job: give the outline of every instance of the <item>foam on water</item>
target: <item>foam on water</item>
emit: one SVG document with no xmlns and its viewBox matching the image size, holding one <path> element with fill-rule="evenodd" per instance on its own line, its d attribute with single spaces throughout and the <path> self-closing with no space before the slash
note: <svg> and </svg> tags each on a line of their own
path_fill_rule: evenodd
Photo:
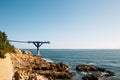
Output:
<svg viewBox="0 0 120 80">
<path fill-rule="evenodd" d="M 82 64 L 89 65 L 97 65 L 94 63 L 90 62 L 86 62 Z"/>
<path fill-rule="evenodd" d="M 54 63 L 52 62 L 55 62 L 50 59 L 46 58 L 41 58 L 47 61 L 48 62 Z"/>
</svg>

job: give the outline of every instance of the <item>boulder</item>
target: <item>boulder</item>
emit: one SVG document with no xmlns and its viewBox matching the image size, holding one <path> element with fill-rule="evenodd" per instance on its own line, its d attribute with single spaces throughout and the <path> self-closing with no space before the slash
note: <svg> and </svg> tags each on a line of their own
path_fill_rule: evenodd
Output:
<svg viewBox="0 0 120 80">
<path fill-rule="evenodd" d="M 73 73 L 67 70 L 68 67 L 69 66 L 63 63 L 52 63 L 48 62 L 50 63 L 45 63 L 38 66 L 39 65 L 35 65 L 33 68 L 33 71 L 36 73 L 43 75 L 44 75 L 48 78 L 50 79 L 48 80 L 56 80 L 63 79 L 61 80 L 68 79 L 72 78 L 73 74 Z"/>
<path fill-rule="evenodd" d="M 55 67 L 56 67 L 57 70 L 62 71 L 63 71 L 69 68 L 69 66 L 68 65 L 61 62 L 62 63 L 57 63 Z"/>
<path fill-rule="evenodd" d="M 105 71 L 105 74 L 101 76 L 104 77 L 108 77 L 115 76 L 115 73 L 111 71 Z"/>
<path fill-rule="evenodd" d="M 22 56 L 22 51 L 20 49 L 16 48 L 15 47 L 13 51 L 16 56 L 21 58 Z"/>
<path fill-rule="evenodd" d="M 17 70 L 14 74 L 13 78 L 15 79 L 13 80 L 19 80 L 20 79 L 20 75 Z"/>
<path fill-rule="evenodd" d="M 22 54 L 32 55 L 30 51 L 26 50 L 22 52 L 24 53 Z"/>
<path fill-rule="evenodd" d="M 91 65 L 77 65 L 76 68 L 76 70 L 81 71 L 87 72 L 90 71 L 102 71 L 102 72 L 106 71 L 105 68 L 95 67 L 97 66 Z"/>
<path fill-rule="evenodd" d="M 33 69 L 36 70 L 50 70 L 63 71 L 67 69 L 68 69 L 68 65 L 67 65 L 63 63 L 53 63 L 47 62 L 49 63 L 43 63 L 38 66 L 39 65 L 34 65 Z"/>
<path fill-rule="evenodd" d="M 83 80 L 99 80 L 97 78 L 98 77 L 107 77 L 105 78 L 115 76 L 115 73 L 111 71 L 107 71 L 105 68 L 97 67 L 93 65 L 77 65 L 76 68 L 76 70 L 83 72 L 87 72 L 88 74 L 83 77 Z M 91 70 L 93 74 L 89 75 L 90 72 L 91 74 Z M 96 79 L 94 79 L 95 77 Z M 98 72 L 99 72 L 99 73 L 98 74 Z M 99 75 L 100 76 L 98 76 L 98 75 Z M 91 79 L 89 79 L 89 78 L 90 78 Z M 93 79 L 92 79 L 92 78 L 93 78 Z"/>
<path fill-rule="evenodd" d="M 85 76 L 81 78 L 84 80 L 98 80 L 99 76 L 100 75 L 96 74 L 92 73 L 94 74 L 88 74 Z"/>
<path fill-rule="evenodd" d="M 55 80 L 63 79 L 61 80 L 68 79 L 72 78 L 73 74 L 67 70 L 59 72 L 58 71 L 50 70 L 38 70 L 36 71 L 35 72 L 35 73 L 39 73 L 38 74 L 46 76 L 48 78 L 52 78 L 53 80 L 57 79 Z"/>
<path fill-rule="evenodd" d="M 13 52 L 16 54 L 22 54 L 22 51 L 20 49 L 16 48 L 15 47 Z"/>
<path fill-rule="evenodd" d="M 20 72 L 16 71 L 14 74 L 13 78 L 11 79 L 14 80 L 49 80 L 43 76 L 36 73 L 32 73 L 23 71 L 18 71 Z"/>
</svg>

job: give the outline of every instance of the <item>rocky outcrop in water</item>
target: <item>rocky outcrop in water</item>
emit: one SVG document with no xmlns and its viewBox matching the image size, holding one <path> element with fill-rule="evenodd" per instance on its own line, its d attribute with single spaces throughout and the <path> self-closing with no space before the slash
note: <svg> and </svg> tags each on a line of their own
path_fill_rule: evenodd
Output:
<svg viewBox="0 0 120 80">
<path fill-rule="evenodd" d="M 88 74 L 81 78 L 84 80 L 98 80 L 99 75 L 94 73 L 92 74 Z"/>
<path fill-rule="evenodd" d="M 97 67 L 93 65 L 77 65 L 76 68 L 76 70 L 85 72 L 92 71 L 100 71 L 105 72 L 107 70 L 104 68 Z"/>
<path fill-rule="evenodd" d="M 92 65 L 78 65 L 76 66 L 76 70 L 77 70 L 81 72 L 86 72 L 87 74 L 81 79 L 86 80 L 98 80 L 99 77 L 103 77 L 107 78 L 110 77 L 115 76 L 115 73 L 111 71 L 109 71 L 104 68 L 99 67 Z"/>
<path fill-rule="evenodd" d="M 72 73 L 67 70 L 68 69 L 68 65 L 67 65 L 63 63 L 45 63 L 47 64 L 43 64 L 39 66 L 35 66 L 33 67 L 33 71 L 42 75 L 44 75 L 48 78 L 50 79 L 48 80 L 56 80 L 63 79 L 61 80 L 65 79 L 69 79 L 74 75 Z"/>
<path fill-rule="evenodd" d="M 23 51 L 23 52 L 20 50 L 16 48 L 15 47 L 14 53 L 11 54 L 11 58 L 13 65 L 14 69 L 14 73 L 13 80 L 61 80 L 68 79 L 72 78 L 73 74 L 68 70 L 69 66 L 67 64 L 61 63 L 55 63 L 47 62 L 47 61 L 43 59 L 38 56 L 33 56 L 30 51 Z"/>
</svg>

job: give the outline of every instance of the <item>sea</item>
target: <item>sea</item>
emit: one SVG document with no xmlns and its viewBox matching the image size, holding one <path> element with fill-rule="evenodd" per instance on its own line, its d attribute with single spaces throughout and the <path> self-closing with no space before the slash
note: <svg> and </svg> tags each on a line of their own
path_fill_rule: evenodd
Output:
<svg viewBox="0 0 120 80">
<path fill-rule="evenodd" d="M 62 62 L 69 65 L 69 69 L 72 73 L 73 71 L 74 76 L 69 80 L 83 80 L 81 79 L 85 74 L 85 73 L 77 71 L 75 69 L 77 65 L 85 64 L 94 65 L 98 67 L 106 68 L 106 69 L 111 71 L 115 73 L 117 75 L 109 78 L 99 78 L 99 80 L 120 80 L 120 49 L 40 49 L 40 56 L 50 62 L 56 62 L 54 63 Z M 36 53 L 36 49 L 27 49 L 31 51 L 34 56 Z"/>
</svg>

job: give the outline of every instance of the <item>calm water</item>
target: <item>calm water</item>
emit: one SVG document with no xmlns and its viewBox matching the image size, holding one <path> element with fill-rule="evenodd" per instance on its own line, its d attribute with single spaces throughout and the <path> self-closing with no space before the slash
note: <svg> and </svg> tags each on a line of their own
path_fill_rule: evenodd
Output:
<svg viewBox="0 0 120 80">
<path fill-rule="evenodd" d="M 63 62 L 69 65 L 70 66 L 70 70 L 75 73 L 74 74 L 74 75 L 73 79 L 70 80 L 81 80 L 81 76 L 84 74 L 80 74 L 82 73 L 76 71 L 75 69 L 76 65 L 83 64 L 88 64 L 97 65 L 95 66 L 106 68 L 107 70 L 111 70 L 111 71 L 115 72 L 116 76 L 111 78 L 107 79 L 100 78 L 99 80 L 120 80 L 120 50 L 106 50 L 88 49 L 89 50 L 85 49 L 42 49 L 40 50 L 41 54 L 41 57 L 45 58 L 49 60 L 51 60 L 55 62 Z M 36 50 L 34 49 L 29 49 L 34 55 L 36 52 Z"/>
</svg>

